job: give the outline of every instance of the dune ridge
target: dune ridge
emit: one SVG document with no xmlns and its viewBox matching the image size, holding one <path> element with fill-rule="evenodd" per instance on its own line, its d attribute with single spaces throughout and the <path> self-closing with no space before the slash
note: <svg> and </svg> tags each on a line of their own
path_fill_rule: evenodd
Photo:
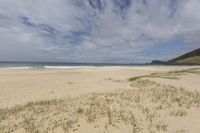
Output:
<svg viewBox="0 0 200 133">
<path fill-rule="evenodd" d="M 116 88 L 110 91 L 100 92 L 97 91 L 83 94 L 77 96 L 46 100 L 31 102 L 26 103 L 28 104 L 14 106 L 10 108 L 4 108 L 0 110 L 0 132 L 29 133 L 41 133 L 45 132 L 68 133 L 74 132 L 79 133 L 87 132 L 88 133 L 92 132 L 101 133 L 118 133 L 122 132 L 133 133 L 161 133 L 159 132 L 168 133 L 184 133 L 189 132 L 194 133 L 200 130 L 199 120 L 200 120 L 199 110 L 200 106 L 200 94 L 198 90 L 195 91 L 188 88 L 179 87 L 171 85 L 166 85 L 153 81 L 156 79 L 175 80 L 181 80 L 181 78 L 191 73 L 199 76 L 200 72 L 200 68 L 193 68 L 189 69 L 173 70 L 140 75 L 127 78 L 126 83 L 122 80 L 110 78 L 104 79 L 106 81 L 112 82 L 113 84 L 128 84 L 129 88 L 122 88 L 120 89 Z"/>
</svg>

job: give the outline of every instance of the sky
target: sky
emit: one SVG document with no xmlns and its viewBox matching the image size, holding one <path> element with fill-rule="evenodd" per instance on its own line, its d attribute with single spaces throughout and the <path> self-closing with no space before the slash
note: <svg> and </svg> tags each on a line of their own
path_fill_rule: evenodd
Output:
<svg viewBox="0 0 200 133">
<path fill-rule="evenodd" d="M 57 62 L 94 62 L 105 63 L 144 63 L 153 60 L 168 60 L 184 53 L 200 47 L 200 0 L 0 0 L 0 61 L 34 61 Z"/>
</svg>

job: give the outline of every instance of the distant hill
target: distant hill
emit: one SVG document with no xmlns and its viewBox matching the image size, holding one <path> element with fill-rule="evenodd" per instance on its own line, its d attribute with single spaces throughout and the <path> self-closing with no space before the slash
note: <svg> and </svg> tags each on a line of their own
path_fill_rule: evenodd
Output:
<svg viewBox="0 0 200 133">
<path fill-rule="evenodd" d="M 151 64 L 158 65 L 160 64 L 167 65 L 167 62 L 158 60 L 153 60 L 151 63 Z"/>
<path fill-rule="evenodd" d="M 198 49 L 197 49 L 193 51 L 187 53 L 183 55 L 170 60 L 165 62 L 163 61 L 156 61 L 158 60 L 152 61 L 151 65 L 152 64 L 162 64 L 177 65 L 200 65 L 200 48 Z"/>
<path fill-rule="evenodd" d="M 169 64 L 189 64 L 187 65 L 193 64 L 191 65 L 195 64 L 193 65 L 198 64 L 200 64 L 200 48 L 198 49 L 197 49 L 193 51 L 190 52 L 178 57 L 168 61 Z"/>
</svg>

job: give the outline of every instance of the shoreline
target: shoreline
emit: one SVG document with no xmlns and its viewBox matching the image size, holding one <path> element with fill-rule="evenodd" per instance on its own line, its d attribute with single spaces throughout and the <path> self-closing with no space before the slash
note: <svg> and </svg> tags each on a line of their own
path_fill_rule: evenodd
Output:
<svg viewBox="0 0 200 133">
<path fill-rule="evenodd" d="M 11 66 L 7 67 L 0 67 L 0 70 L 43 70 L 48 69 L 46 70 L 51 69 L 96 69 L 109 68 L 113 69 L 111 68 L 143 68 L 147 67 L 149 68 L 153 67 L 164 68 L 193 68 L 198 67 L 196 68 L 200 67 L 200 65 L 131 65 L 123 66 L 125 65 L 120 66 L 116 65 L 117 66 L 32 66 L 34 67 L 30 66 L 18 66 L 20 67 L 16 66 L 10 67 Z"/>
</svg>

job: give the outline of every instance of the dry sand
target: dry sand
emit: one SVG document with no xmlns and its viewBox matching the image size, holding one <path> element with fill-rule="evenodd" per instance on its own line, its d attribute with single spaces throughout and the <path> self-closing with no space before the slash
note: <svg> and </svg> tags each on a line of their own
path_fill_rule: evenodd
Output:
<svg viewBox="0 0 200 133">
<path fill-rule="evenodd" d="M 42 132 L 69 133 L 73 132 L 78 133 L 128 133 L 142 132 L 141 133 L 158 133 L 162 132 L 171 133 L 196 133 L 200 131 L 200 69 L 196 67 L 154 67 L 150 67 L 104 68 L 86 68 L 64 69 L 27 70 L 0 70 L 0 132 L 11 132 L 22 133 L 26 132 L 35 133 Z M 128 78 L 135 77 L 130 81 Z"/>
</svg>

